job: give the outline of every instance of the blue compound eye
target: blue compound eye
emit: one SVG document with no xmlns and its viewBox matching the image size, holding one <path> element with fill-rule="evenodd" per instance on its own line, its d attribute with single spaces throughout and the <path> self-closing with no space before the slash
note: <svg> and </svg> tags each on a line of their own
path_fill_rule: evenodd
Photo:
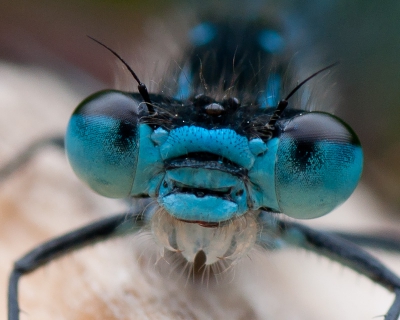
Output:
<svg viewBox="0 0 400 320">
<path fill-rule="evenodd" d="M 128 196 L 131 190 L 135 174 L 138 154 L 138 106 L 139 102 L 126 93 L 108 90 L 96 93 L 85 100 L 76 108 L 68 124 L 65 141 L 67 157 L 75 173 L 95 191 L 104 196 L 114 198 L 120 198 Z"/>
<path fill-rule="evenodd" d="M 302 219 L 309 219 L 318 217 L 328 213 L 347 199 L 355 189 L 359 181 L 362 171 L 363 155 L 359 140 L 349 126 L 339 119 L 329 114 L 315 112 L 297 116 L 287 122 L 283 129 L 276 157 L 275 178 L 277 200 L 281 211 L 291 217 Z"/>
</svg>

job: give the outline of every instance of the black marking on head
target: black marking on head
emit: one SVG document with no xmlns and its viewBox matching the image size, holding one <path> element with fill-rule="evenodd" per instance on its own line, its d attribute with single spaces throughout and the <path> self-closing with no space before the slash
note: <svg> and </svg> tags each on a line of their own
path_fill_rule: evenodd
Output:
<svg viewBox="0 0 400 320">
<path fill-rule="evenodd" d="M 239 108 L 241 104 L 239 100 L 240 99 L 238 99 L 234 97 L 229 97 L 231 98 L 225 99 L 222 102 L 222 106 L 227 110 L 232 113 L 236 112 Z"/>
<path fill-rule="evenodd" d="M 225 158 L 211 153 L 203 152 L 193 152 L 183 156 L 175 158 L 165 163 L 165 168 L 168 170 L 176 169 L 185 167 L 196 168 L 201 168 L 211 170 L 216 170 L 226 172 L 238 177 L 242 178 L 248 175 L 248 170 Z"/>
</svg>

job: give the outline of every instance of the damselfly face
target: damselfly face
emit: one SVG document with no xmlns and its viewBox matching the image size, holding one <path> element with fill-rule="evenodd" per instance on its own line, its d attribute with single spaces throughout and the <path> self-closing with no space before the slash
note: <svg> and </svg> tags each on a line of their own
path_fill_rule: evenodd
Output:
<svg viewBox="0 0 400 320">
<path fill-rule="evenodd" d="M 274 86 L 270 91 L 270 74 L 247 79 L 250 61 L 262 57 L 265 64 L 270 63 L 276 50 L 278 32 L 257 24 L 233 30 L 233 25 L 208 22 L 194 28 L 191 33 L 203 31 L 205 40 L 194 49 L 196 58 L 206 56 L 220 41 L 239 43 L 240 35 L 249 34 L 244 46 L 239 46 L 234 55 L 242 64 L 237 71 L 221 68 L 217 75 L 198 73 L 200 66 L 187 61 L 188 67 L 182 71 L 188 82 L 177 87 L 177 95 L 187 94 L 187 99 L 179 99 L 169 96 L 152 94 L 147 98 L 143 95 L 117 91 L 102 91 L 88 98 L 77 107 L 69 123 L 66 136 L 66 147 L 68 158 L 77 175 L 99 193 L 108 197 L 151 197 L 158 202 L 160 210 L 153 218 L 153 232 L 158 243 L 167 249 L 180 252 L 192 263 L 199 251 L 205 252 L 207 265 L 214 263 L 220 259 L 231 259 L 245 255 L 255 242 L 257 231 L 255 220 L 261 210 L 285 214 L 293 218 L 308 219 L 319 217 L 329 212 L 346 200 L 357 186 L 361 174 L 363 154 L 357 136 L 343 121 L 327 113 L 290 109 L 279 115 L 275 112 L 283 106 L 267 106 L 260 98 L 281 91 L 281 83 L 276 81 L 277 73 L 272 73 Z M 214 51 L 215 59 L 225 66 L 232 48 L 223 45 Z M 224 228 L 224 238 L 211 239 L 208 232 L 192 232 L 205 228 Z M 266 92 L 244 87 L 255 79 L 267 79 L 266 83 L 258 87 L 267 88 Z M 231 82 L 231 87 L 219 94 L 209 95 L 202 93 L 208 87 L 210 92 L 216 92 L 221 85 Z M 238 92 L 238 97 L 232 96 L 230 92 Z"/>
</svg>

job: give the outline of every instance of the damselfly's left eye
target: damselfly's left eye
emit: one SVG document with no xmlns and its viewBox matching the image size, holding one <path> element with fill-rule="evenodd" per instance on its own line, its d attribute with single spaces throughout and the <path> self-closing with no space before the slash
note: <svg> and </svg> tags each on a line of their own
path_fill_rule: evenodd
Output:
<svg viewBox="0 0 400 320">
<path fill-rule="evenodd" d="M 139 102 L 128 94 L 118 91 L 108 90 L 99 92 L 89 97 L 80 104 L 74 112 L 68 125 L 65 142 L 67 155 L 70 163 L 76 174 L 95 191 L 102 195 L 113 198 L 123 198 L 130 194 L 134 180 L 137 165 L 138 149 L 138 106 Z"/>
<path fill-rule="evenodd" d="M 275 177 L 275 184 L 277 200 L 281 211 L 294 218 L 307 219 L 319 217 L 329 212 L 342 203 L 351 195 L 359 181 L 362 169 L 363 155 L 359 140 L 351 128 L 338 118 L 326 113 L 313 112 L 297 116 L 288 121 L 284 126 L 276 156 Z"/>
</svg>

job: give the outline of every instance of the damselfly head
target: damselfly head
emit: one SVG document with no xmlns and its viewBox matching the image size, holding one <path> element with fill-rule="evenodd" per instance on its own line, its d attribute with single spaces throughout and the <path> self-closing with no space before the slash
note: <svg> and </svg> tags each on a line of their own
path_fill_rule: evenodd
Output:
<svg viewBox="0 0 400 320">
<path fill-rule="evenodd" d="M 121 57 L 111 49 L 101 43 L 126 66 L 138 84 L 139 94 L 112 90 L 96 93 L 81 103 L 71 117 L 66 137 L 67 155 L 76 173 L 96 191 L 108 197 L 148 197 L 156 200 L 160 208 L 151 220 L 152 231 L 160 248 L 182 255 L 188 262 L 203 261 L 205 266 L 219 262 L 240 260 L 254 245 L 257 232 L 257 215 L 263 210 L 274 213 L 282 213 L 297 219 L 312 219 L 328 213 L 347 199 L 358 183 L 361 174 L 363 155 L 358 138 L 348 125 L 333 115 L 321 112 L 311 112 L 294 107 L 296 103 L 289 99 L 309 81 L 334 65 L 319 70 L 304 79 L 284 98 L 276 99 L 283 93 L 283 71 L 287 65 L 287 60 L 283 53 L 285 45 L 278 31 L 255 20 L 246 25 L 233 21 L 218 24 L 211 21 L 195 27 L 191 32 L 196 34 L 191 54 L 180 69 L 173 94 L 149 94 L 145 86 Z M 269 72 L 274 60 L 279 61 L 274 72 Z M 210 62 L 217 63 L 212 68 Z"/>
</svg>

